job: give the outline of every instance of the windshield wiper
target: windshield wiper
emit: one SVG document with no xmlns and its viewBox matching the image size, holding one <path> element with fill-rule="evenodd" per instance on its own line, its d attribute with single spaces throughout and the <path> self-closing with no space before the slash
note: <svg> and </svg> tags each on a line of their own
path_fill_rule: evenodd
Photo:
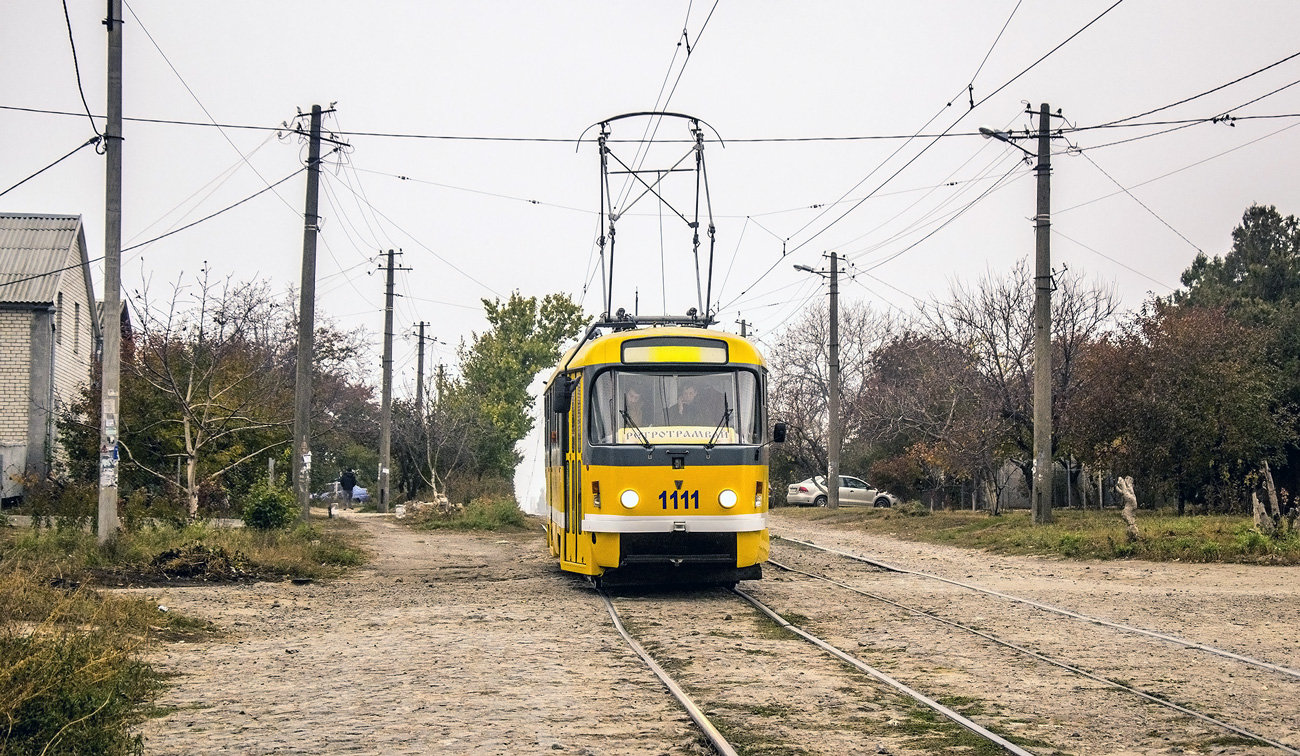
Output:
<svg viewBox="0 0 1300 756">
<path fill-rule="evenodd" d="M 643 446 L 647 449 L 652 449 L 653 445 L 649 442 L 647 437 L 631 417 L 626 408 L 619 410 L 623 419 L 641 437 Z"/>
<path fill-rule="evenodd" d="M 728 405 L 725 394 L 724 395 L 724 412 L 711 437 L 709 442 L 704 447 L 710 450 L 715 447 L 717 438 L 722 428 L 729 422 L 732 412 Z"/>
</svg>

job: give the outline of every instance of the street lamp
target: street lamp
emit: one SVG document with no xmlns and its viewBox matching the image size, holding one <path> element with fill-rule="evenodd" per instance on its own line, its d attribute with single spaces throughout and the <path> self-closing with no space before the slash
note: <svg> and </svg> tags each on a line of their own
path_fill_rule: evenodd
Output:
<svg viewBox="0 0 1300 756">
<path fill-rule="evenodd" d="M 1036 155 L 1013 141 L 1010 134 L 985 127 L 978 129 L 982 135 L 1014 146 L 1031 158 L 1036 157 L 1037 192 L 1034 320 L 1035 325 L 1034 360 L 1033 450 L 1034 457 L 1031 499 L 1032 518 L 1035 525 L 1052 522 L 1052 503 L 1053 473 L 1051 443 L 1052 439 L 1051 390 L 1051 321 L 1050 298 L 1052 287 L 1050 257 L 1050 157 L 1049 106 L 1044 102 L 1039 110 L 1038 151 Z"/>
<path fill-rule="evenodd" d="M 836 252 L 830 252 L 831 263 L 829 271 L 816 270 L 806 265 L 795 265 L 794 268 L 799 271 L 829 277 L 830 310 L 829 315 L 830 330 L 829 359 L 828 418 L 828 433 L 827 508 L 838 509 L 839 501 L 840 410 L 838 314 L 838 256 Z"/>
</svg>

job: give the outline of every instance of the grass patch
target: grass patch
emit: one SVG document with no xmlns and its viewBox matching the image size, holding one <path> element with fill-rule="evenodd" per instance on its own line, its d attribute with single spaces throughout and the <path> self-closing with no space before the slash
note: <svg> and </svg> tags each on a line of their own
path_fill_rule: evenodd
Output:
<svg viewBox="0 0 1300 756">
<path fill-rule="evenodd" d="M 941 716 L 932 709 L 915 702 L 908 702 L 908 707 L 905 711 L 905 718 L 897 722 L 896 728 L 910 739 L 908 745 L 930 753 L 948 753 L 957 752 L 982 756 L 992 756 L 1006 753 L 1002 747 L 975 734 Z M 986 729 L 1022 747 L 1045 749 L 1053 747 L 1045 741 L 1014 736 L 998 730 L 987 723 L 982 723 Z M 1063 753 L 1058 750 L 1046 751 L 1038 752 L 1055 756 Z"/>
<path fill-rule="evenodd" d="M 11 564 L 0 568 L 0 752 L 6 756 L 96 754 L 111 756 L 141 753 L 144 742 L 136 727 L 154 712 L 153 702 L 164 687 L 164 677 L 139 658 L 143 647 L 157 639 L 195 639 L 216 633 L 211 625 L 163 611 L 146 599 L 103 594 L 83 585 L 73 589 L 53 587 L 47 579 Z"/>
<path fill-rule="evenodd" d="M 982 512 L 938 511 L 921 516 L 907 513 L 907 505 L 891 509 L 853 508 L 803 510 L 781 509 L 781 516 L 797 521 L 807 521 L 917 541 L 983 549 L 996 553 L 1050 555 L 1079 559 L 1141 558 L 1154 561 L 1219 562 L 1254 564 L 1300 564 L 1300 531 L 1268 536 L 1254 529 L 1251 519 L 1243 516 L 1215 515 L 1178 516 L 1168 512 L 1138 512 L 1139 538 L 1134 542 L 1127 541 L 1125 525 L 1118 510 L 1055 510 L 1053 524 L 1033 526 L 1028 511 L 1014 510 L 995 517 Z"/>
<path fill-rule="evenodd" d="M 461 509 L 443 511 L 437 507 L 425 508 L 408 518 L 412 527 L 431 530 L 440 529 L 520 532 L 530 529 L 526 517 L 512 498 L 475 500 Z"/>
<path fill-rule="evenodd" d="M 344 568 L 364 563 L 366 554 L 357 543 L 353 524 L 332 519 L 298 526 L 289 530 L 258 530 L 246 528 L 219 528 L 200 521 L 183 527 L 161 524 L 121 533 L 115 540 L 100 546 L 94 535 L 77 529 L 49 530 L 0 530 L 0 565 L 22 565 L 28 570 L 70 583 L 92 580 L 108 585 L 147 584 L 293 578 L 323 578 L 338 574 Z"/>
</svg>

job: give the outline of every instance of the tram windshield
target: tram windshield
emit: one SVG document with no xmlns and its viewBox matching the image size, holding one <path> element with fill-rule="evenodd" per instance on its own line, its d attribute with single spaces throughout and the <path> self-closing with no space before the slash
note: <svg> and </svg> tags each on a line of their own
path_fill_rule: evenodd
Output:
<svg viewBox="0 0 1300 756">
<path fill-rule="evenodd" d="M 754 373 L 743 370 L 686 373 L 610 370 L 600 374 L 592 385 L 589 433 L 592 443 L 652 446 L 661 443 L 719 445 L 760 443 L 761 435 L 758 381 Z"/>
</svg>

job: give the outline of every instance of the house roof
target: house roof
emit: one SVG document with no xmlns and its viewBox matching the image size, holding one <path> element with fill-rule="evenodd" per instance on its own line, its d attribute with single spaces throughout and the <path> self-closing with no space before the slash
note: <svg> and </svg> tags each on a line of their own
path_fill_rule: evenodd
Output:
<svg viewBox="0 0 1300 756">
<path fill-rule="evenodd" d="M 88 289 L 88 301 L 94 301 L 88 266 L 81 216 L 0 213 L 0 303 L 21 304 L 53 304 L 62 276 L 66 274 L 80 278 Z M 74 247 L 79 249 L 80 266 L 70 260 Z"/>
</svg>

